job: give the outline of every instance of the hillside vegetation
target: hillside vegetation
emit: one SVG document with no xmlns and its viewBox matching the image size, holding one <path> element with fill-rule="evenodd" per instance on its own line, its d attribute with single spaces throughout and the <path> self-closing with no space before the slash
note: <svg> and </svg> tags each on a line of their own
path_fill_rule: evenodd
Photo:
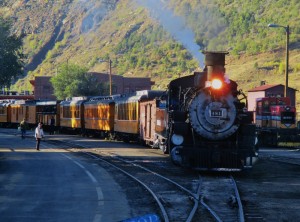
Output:
<svg viewBox="0 0 300 222">
<path fill-rule="evenodd" d="M 27 35 L 24 39 L 24 50 L 28 56 L 25 76 L 16 83 L 14 87 L 18 89 L 26 89 L 30 87 L 28 80 L 37 75 L 54 75 L 60 68 L 62 64 L 69 62 L 87 67 L 90 71 L 107 72 L 109 63 L 103 61 L 110 59 L 113 61 L 113 73 L 126 76 L 144 76 L 151 77 L 156 83 L 155 88 L 165 89 L 170 80 L 179 76 L 189 74 L 198 69 L 202 68 L 201 56 L 197 57 L 195 51 L 204 50 L 227 50 L 231 53 L 227 58 L 227 71 L 231 79 L 236 80 L 245 92 L 258 85 L 263 80 L 270 84 L 277 83 L 284 84 L 285 58 L 285 30 L 281 28 L 267 28 L 268 23 L 274 23 L 290 27 L 290 87 L 300 89 L 299 73 L 300 69 L 299 43 L 300 25 L 299 14 L 300 2 L 296 0 L 254 0 L 250 1 L 238 0 L 167 0 L 163 1 L 139 0 L 80 0 L 37 0 L 33 1 L 19 0 L 5 0 L 0 10 L 1 15 L 12 19 L 14 23 L 13 32 Z"/>
</svg>

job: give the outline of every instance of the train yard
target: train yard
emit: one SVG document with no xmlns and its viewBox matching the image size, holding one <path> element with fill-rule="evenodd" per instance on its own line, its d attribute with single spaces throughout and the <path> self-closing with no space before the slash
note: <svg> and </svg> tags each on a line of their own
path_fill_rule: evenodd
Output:
<svg viewBox="0 0 300 222">
<path fill-rule="evenodd" d="M 168 157 L 158 150 L 140 146 L 140 145 L 75 136 L 61 135 L 49 135 L 44 142 L 45 146 L 53 146 L 77 156 L 105 169 L 113 176 L 123 189 L 129 201 L 133 216 L 154 215 L 161 221 L 298 221 L 300 203 L 299 182 L 300 152 L 296 149 L 291 150 L 285 149 L 261 149 L 258 163 L 250 170 L 246 170 L 239 173 L 211 172 L 200 172 L 182 168 L 173 165 Z M 15 133 L 15 129 L 8 132 Z"/>
<path fill-rule="evenodd" d="M 239 5 L 233 1 L 202 7 L 206 1 L 197 4 L 178 1 L 183 6 L 179 10 L 177 1 L 168 1 L 162 11 L 148 3 L 135 2 L 130 5 L 116 1 L 108 7 L 105 0 L 85 6 L 63 8 L 72 3 L 66 2 L 61 5 L 51 38 L 44 45 L 37 34 L 48 35 L 38 24 L 43 24 L 47 28 L 46 20 L 36 22 L 35 16 L 28 16 L 22 20 L 22 8 L 31 9 L 33 5 L 26 2 L 11 6 L 7 3 L 0 4 L 4 10 L 0 19 L 0 26 L 4 31 L 4 40 L 11 35 L 11 45 L 2 58 L 4 66 L 0 76 L 2 91 L 0 102 L 0 221 L 57 221 L 72 222 L 76 221 L 111 222 L 225 222 L 300 221 L 300 122 L 299 101 L 296 96 L 299 86 L 297 77 L 291 75 L 293 88 L 289 87 L 289 74 L 299 73 L 294 54 L 299 47 L 296 31 L 289 27 L 295 25 L 295 20 L 286 25 L 271 23 L 263 26 L 271 28 L 284 28 L 286 33 L 286 52 L 285 69 L 280 59 L 282 38 L 271 33 L 271 41 L 259 41 L 267 36 L 267 30 L 254 28 L 257 17 L 262 18 L 259 27 L 273 16 L 274 7 L 255 4 L 244 4 L 239 13 L 231 12 Z M 76 52 L 82 44 L 93 50 L 95 38 L 85 38 L 101 29 L 106 38 L 97 35 L 98 53 L 92 50 L 83 57 L 70 52 L 66 57 L 61 51 Z M 216 25 L 202 29 L 201 25 L 212 9 Z M 67 15 L 81 9 L 80 19 Z M 277 83 L 282 81 L 281 75 L 285 70 L 285 85 Z M 146 22 L 145 11 L 155 23 Z M 15 27 L 17 21 L 26 21 L 21 27 Z M 105 67 L 103 63 L 108 63 L 108 72 L 103 74 Z M 123 8 L 129 10 L 109 16 Z M 110 17 L 114 18 L 114 27 L 109 24 Z M 43 8 L 52 8 L 47 0 Z M 29 45 L 22 54 L 22 44 Z M 289 65 L 289 52 L 294 58 Z M 153 46 L 158 46 L 159 50 L 149 50 Z M 291 10 L 291 15 L 297 15 L 296 10 Z M 177 23 L 178 29 L 168 23 Z M 34 35 L 22 35 L 23 31 Z M 247 38 L 254 34 L 259 38 Z M 229 51 L 213 51 L 225 48 Z M 77 34 L 81 37 L 72 41 Z M 69 46 L 76 42 L 76 48 Z M 194 16 L 194 11 L 202 16 Z M 77 65 L 87 64 L 86 68 Z"/>
</svg>

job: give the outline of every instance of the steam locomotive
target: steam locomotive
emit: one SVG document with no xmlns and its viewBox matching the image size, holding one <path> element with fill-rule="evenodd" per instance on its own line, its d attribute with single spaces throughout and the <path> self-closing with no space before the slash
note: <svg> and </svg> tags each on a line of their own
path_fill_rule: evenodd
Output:
<svg viewBox="0 0 300 222">
<path fill-rule="evenodd" d="M 253 122 L 252 112 L 247 112 L 245 103 L 240 101 L 245 97 L 243 93 L 237 89 L 237 83 L 227 78 L 225 74 L 225 58 L 226 52 L 205 52 L 205 68 L 203 72 L 194 73 L 194 75 L 182 77 L 171 81 L 169 85 L 167 100 L 167 112 L 169 115 L 167 134 L 167 145 L 172 161 L 177 164 L 198 169 L 220 170 L 224 169 L 231 170 L 237 170 L 252 166 L 257 155 L 256 150 L 256 145 L 257 141 L 256 137 L 255 126 Z"/>
<path fill-rule="evenodd" d="M 251 167 L 257 155 L 255 126 L 252 122 L 254 113 L 246 112 L 246 103 L 241 101 L 246 97 L 237 87 L 237 83 L 227 78 L 225 74 L 225 52 L 205 52 L 205 68 L 203 72 L 196 72 L 192 75 L 179 78 L 170 82 L 167 91 L 149 90 L 139 91 L 130 95 L 122 95 L 91 97 L 79 97 L 64 101 L 28 101 L 4 102 L 0 107 L 0 124 L 19 124 L 24 117 L 33 127 L 40 121 L 44 122 L 45 128 L 49 127 L 50 119 L 54 119 L 56 129 L 65 130 L 70 129 L 86 135 L 96 134 L 115 139 L 120 139 L 126 142 L 136 140 L 154 148 L 159 148 L 165 153 L 170 155 L 172 162 L 178 165 L 199 170 L 240 170 L 246 167 Z"/>
</svg>

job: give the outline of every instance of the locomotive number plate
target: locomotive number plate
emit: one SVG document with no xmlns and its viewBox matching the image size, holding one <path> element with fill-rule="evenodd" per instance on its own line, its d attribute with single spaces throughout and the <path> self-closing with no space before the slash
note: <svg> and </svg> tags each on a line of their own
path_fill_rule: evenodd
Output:
<svg viewBox="0 0 300 222">
<path fill-rule="evenodd" d="M 222 117 L 222 110 L 211 110 L 210 113 L 210 117 Z"/>
</svg>

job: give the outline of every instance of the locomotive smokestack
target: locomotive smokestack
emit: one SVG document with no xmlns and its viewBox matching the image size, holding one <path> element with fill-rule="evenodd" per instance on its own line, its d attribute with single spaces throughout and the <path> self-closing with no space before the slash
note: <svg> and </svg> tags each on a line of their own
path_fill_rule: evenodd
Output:
<svg viewBox="0 0 300 222">
<path fill-rule="evenodd" d="M 212 52 L 206 51 L 204 52 L 205 56 L 205 67 L 207 71 L 207 80 L 211 80 L 213 76 L 214 77 L 219 76 L 221 77 L 224 76 L 225 72 L 225 56 L 229 53 L 227 52 Z"/>
</svg>

